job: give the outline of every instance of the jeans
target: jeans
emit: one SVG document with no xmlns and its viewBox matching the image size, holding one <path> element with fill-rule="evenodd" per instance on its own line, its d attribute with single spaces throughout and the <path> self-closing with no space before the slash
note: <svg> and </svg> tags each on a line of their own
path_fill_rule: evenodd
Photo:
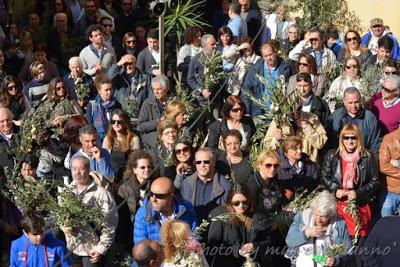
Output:
<svg viewBox="0 0 400 267">
<path fill-rule="evenodd" d="M 399 212 L 400 206 L 400 195 L 395 193 L 389 192 L 387 192 L 387 194 L 381 209 L 381 216 L 383 217 L 393 215 Z"/>
</svg>

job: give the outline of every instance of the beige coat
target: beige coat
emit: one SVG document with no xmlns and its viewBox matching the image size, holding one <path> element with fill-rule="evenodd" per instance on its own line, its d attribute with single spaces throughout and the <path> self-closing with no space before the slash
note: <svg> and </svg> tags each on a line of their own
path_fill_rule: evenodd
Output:
<svg viewBox="0 0 400 267">
<path fill-rule="evenodd" d="M 282 134 L 282 138 L 284 139 L 288 136 L 297 135 L 302 141 L 302 152 L 308 155 L 312 161 L 317 162 L 318 156 L 318 150 L 324 146 L 327 141 L 327 137 L 326 132 L 324 128 L 320 122 L 317 116 L 311 113 L 307 112 L 302 112 L 302 118 L 310 125 L 304 129 L 298 128 L 297 134 L 295 133 L 293 128 L 288 123 L 279 128 L 281 128 Z M 277 149 L 280 145 L 275 136 L 278 130 L 275 121 L 272 121 L 267 131 L 266 135 L 264 139 L 264 144 L 268 147 L 272 149 Z"/>
<path fill-rule="evenodd" d="M 381 173 L 385 175 L 387 187 L 388 191 L 393 193 L 400 194 L 400 168 L 395 166 L 398 164 L 392 164 L 391 160 L 399 162 L 400 160 L 400 129 L 398 129 L 384 136 L 380 146 L 379 153 L 379 164 Z"/>
<path fill-rule="evenodd" d="M 66 233 L 67 248 L 78 256 L 89 256 L 89 251 L 94 248 L 98 252 L 105 255 L 112 244 L 114 242 L 116 229 L 118 225 L 118 217 L 117 206 L 111 193 L 102 187 L 96 184 L 92 181 L 88 188 L 83 194 L 83 201 L 88 207 L 92 207 L 96 204 L 100 206 L 103 214 L 105 217 L 105 225 L 99 230 L 101 234 L 98 236 L 92 226 L 87 225 L 79 229 L 75 229 L 70 233 Z"/>
</svg>

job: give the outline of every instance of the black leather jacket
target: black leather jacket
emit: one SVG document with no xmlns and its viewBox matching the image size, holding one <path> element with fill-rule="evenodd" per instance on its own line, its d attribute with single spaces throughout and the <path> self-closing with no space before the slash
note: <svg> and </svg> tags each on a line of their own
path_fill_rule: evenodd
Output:
<svg viewBox="0 0 400 267">
<path fill-rule="evenodd" d="M 356 196 L 356 202 L 358 205 L 362 205 L 370 201 L 379 188 L 378 171 L 377 164 L 374 155 L 366 150 L 358 162 L 358 166 L 360 171 L 359 181 L 355 188 Z M 331 149 L 333 150 L 329 150 L 325 156 L 324 163 L 321 172 L 321 178 L 322 182 L 328 191 L 335 193 L 338 189 L 342 189 L 342 172 L 341 168 L 340 159 L 335 149 Z"/>
</svg>

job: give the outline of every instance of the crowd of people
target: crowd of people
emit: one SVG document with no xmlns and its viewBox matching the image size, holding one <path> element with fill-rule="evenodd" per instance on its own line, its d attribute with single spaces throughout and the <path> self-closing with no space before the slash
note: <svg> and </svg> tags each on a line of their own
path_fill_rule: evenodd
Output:
<svg viewBox="0 0 400 267">
<path fill-rule="evenodd" d="M 122 260 L 132 259 L 132 266 L 240 266 L 257 263 L 261 266 L 396 266 L 399 259 L 398 239 L 400 196 L 400 50 L 398 41 L 381 18 L 372 18 L 367 33 L 332 25 L 326 29 L 304 29 L 300 20 L 292 18 L 283 1 L 276 3 L 264 18 L 250 0 L 223 0 L 211 16 L 208 27 L 190 26 L 184 31 L 181 44 L 169 36 L 166 40 L 166 57 L 161 59 L 159 32 L 150 26 L 152 17 L 148 1 L 118 0 L 5 1 L 5 14 L 0 21 L 0 266 L 131 266 Z M 24 181 L 61 181 L 64 188 L 71 188 L 87 208 L 100 207 L 104 222 L 101 226 L 90 223 L 82 227 L 54 227 L 46 212 L 22 209 L 9 190 L 16 175 Z M 284 95 L 296 99 L 285 123 L 264 115 L 279 106 L 269 98 L 282 78 L 285 82 Z M 288 212 L 287 207 L 308 198 L 306 206 L 290 211 L 292 216 L 279 221 L 279 216 Z M 211 68 L 223 76 L 217 82 L 207 83 Z M 221 57 L 216 69 L 208 66 L 204 57 Z M 38 127 L 26 128 L 34 116 Z M 338 67 L 340 71 L 333 78 L 329 70 Z M 21 147 L 31 143 L 31 152 Z M 165 60 L 165 71 L 161 69 L 161 60 Z"/>
</svg>

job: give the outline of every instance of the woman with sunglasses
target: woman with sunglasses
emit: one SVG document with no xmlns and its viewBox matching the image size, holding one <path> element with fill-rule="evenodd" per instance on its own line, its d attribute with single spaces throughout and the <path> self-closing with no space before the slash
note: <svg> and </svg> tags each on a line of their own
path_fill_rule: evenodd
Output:
<svg viewBox="0 0 400 267">
<path fill-rule="evenodd" d="M 268 215 L 257 210 L 252 198 L 249 188 L 246 184 L 233 184 L 227 198 L 226 204 L 215 209 L 211 212 L 210 217 L 212 217 L 227 213 L 231 213 L 226 220 L 215 220 L 211 222 L 208 234 L 208 245 L 211 252 L 216 248 L 223 248 L 225 253 L 216 253 L 212 255 L 210 261 L 212 266 L 227 266 L 238 267 L 242 266 L 247 256 L 251 255 L 255 258 L 254 260 L 262 266 L 272 266 L 272 256 L 265 253 L 265 249 L 270 246 L 274 246 L 271 236 L 272 232 L 271 227 L 272 223 Z M 254 255 L 251 254 L 258 252 Z"/>
<path fill-rule="evenodd" d="M 176 167 L 176 174 L 174 182 L 174 187 L 180 190 L 183 180 L 187 177 L 191 175 L 195 172 L 195 165 L 194 167 L 193 162 L 195 151 L 191 142 L 186 139 L 182 139 L 177 141 L 175 145 L 174 150 L 173 156 Z"/>
<path fill-rule="evenodd" d="M 344 62 L 342 74 L 333 81 L 327 93 L 324 97 L 324 99 L 328 103 L 331 113 L 343 105 L 343 93 L 346 88 L 351 87 L 355 87 L 359 89 L 361 88 L 361 68 L 360 63 L 356 57 L 352 56 L 345 59 Z"/>
<path fill-rule="evenodd" d="M 361 46 L 361 38 L 360 33 L 354 30 L 348 30 L 345 34 L 344 38 L 345 44 L 345 49 L 341 51 L 338 56 L 338 61 L 345 63 L 345 59 L 349 58 L 350 57 L 354 57 L 358 60 L 360 65 L 364 67 L 364 63 L 368 62 L 370 57 L 372 56 L 372 53 L 365 47 Z"/>
<path fill-rule="evenodd" d="M 150 184 L 152 180 L 153 160 L 149 153 L 143 150 L 135 150 L 130 153 L 128 157 L 123 175 L 123 182 L 120 186 L 118 190 L 118 195 L 127 201 L 131 215 L 135 215 L 138 208 L 142 205 L 144 200 L 148 194 L 150 189 Z"/>
<path fill-rule="evenodd" d="M 281 209 L 284 202 L 284 198 L 280 189 L 278 185 L 278 169 L 281 163 L 281 160 L 278 154 L 274 151 L 264 150 L 258 156 L 256 162 L 256 172 L 249 178 L 248 183 L 250 189 L 255 203 L 258 208 L 266 213 L 271 214 Z"/>
<path fill-rule="evenodd" d="M 3 80 L 2 86 L 2 90 L 0 92 L 0 101 L 3 107 L 9 108 L 13 115 L 13 121 L 19 121 L 22 114 L 30 109 L 30 105 L 27 97 L 22 94 L 22 87 L 20 82 L 17 77 L 11 76 L 5 76 Z"/>
<path fill-rule="evenodd" d="M 180 138 L 184 138 L 191 139 L 192 134 L 189 131 L 189 129 L 187 125 L 189 119 L 186 106 L 185 105 L 182 101 L 176 100 L 175 100 L 168 102 L 168 103 L 165 109 L 164 114 L 165 119 L 169 119 L 170 120 L 175 121 L 178 126 L 180 133 Z"/>
<path fill-rule="evenodd" d="M 126 112 L 121 109 L 117 109 L 111 114 L 111 118 L 106 135 L 103 141 L 103 147 L 109 151 L 114 168 L 117 172 L 117 176 L 124 166 L 129 152 L 140 148 L 140 141 L 138 136 L 133 132 L 133 128 L 130 122 L 129 116 Z"/>
<path fill-rule="evenodd" d="M 122 39 L 122 46 L 123 48 L 118 55 L 119 60 L 123 55 L 128 54 L 133 55 L 137 58 L 138 55 L 140 51 L 136 46 L 137 39 L 136 35 L 132 32 L 126 32 Z"/>
<path fill-rule="evenodd" d="M 59 77 L 56 77 L 51 80 L 49 84 L 49 88 L 46 96 L 43 105 L 48 105 L 49 109 L 53 114 L 54 126 L 59 126 L 64 124 L 64 122 L 68 120 L 71 116 L 78 115 L 84 115 L 83 111 L 75 99 L 70 99 L 69 92 L 67 87 L 63 79 Z"/>
<path fill-rule="evenodd" d="M 354 239 L 356 234 L 361 238 L 359 243 L 361 246 L 368 233 L 371 221 L 371 200 L 377 192 L 379 188 L 378 171 L 377 162 L 373 154 L 364 147 L 362 135 L 358 127 L 354 124 L 346 124 L 340 133 L 338 149 L 334 149 L 327 152 L 323 165 L 321 173 L 321 180 L 326 189 L 335 194 L 338 201 L 337 210 L 338 215 L 345 220 L 350 236 Z M 360 228 L 358 234 L 356 228 L 357 224 L 353 217 L 346 208 L 347 200 L 355 200 L 357 207 L 357 214 L 360 219 Z"/>
<path fill-rule="evenodd" d="M 217 156 L 217 161 L 216 165 L 217 169 L 217 172 L 227 177 L 235 183 L 247 183 L 248 179 L 252 172 L 252 170 L 249 159 L 247 155 L 243 155 L 243 153 L 240 149 L 240 145 L 242 140 L 242 136 L 239 131 L 234 129 L 229 131 L 223 135 L 223 143 L 226 151 L 218 151 Z"/>
<path fill-rule="evenodd" d="M 311 161 L 308 155 L 302 152 L 302 141 L 299 137 L 293 136 L 289 136 L 283 140 L 282 146 L 281 163 L 280 167 L 278 170 L 278 185 L 285 194 L 288 201 L 292 200 L 297 192 L 306 190 L 310 193 L 317 185 L 317 166 L 315 162 Z"/>
<path fill-rule="evenodd" d="M 287 89 L 287 93 L 288 95 L 295 91 L 296 87 L 296 74 L 299 73 L 307 73 L 311 75 L 312 83 L 312 90 L 316 96 L 322 97 L 326 92 L 328 88 L 328 81 L 324 75 L 317 73 L 317 67 L 315 59 L 311 54 L 307 53 L 301 53 L 298 60 L 297 64 L 297 73 L 293 75 L 289 78 Z"/>
<path fill-rule="evenodd" d="M 238 96 L 229 96 L 225 101 L 222 110 L 222 121 L 218 120 L 214 122 L 209 126 L 208 133 L 207 146 L 214 149 L 220 148 L 220 149 L 224 150 L 222 140 L 222 136 L 229 130 L 236 129 L 241 133 L 242 137 L 240 148 L 243 152 L 248 153 L 251 147 L 251 138 L 254 134 L 256 130 L 252 118 L 248 116 L 244 116 L 245 112 L 245 105 L 242 99 Z"/>
<path fill-rule="evenodd" d="M 150 150 L 150 154 L 153 159 L 155 169 L 160 176 L 164 176 L 168 177 L 173 180 L 176 175 L 176 168 L 175 164 L 173 160 L 173 153 L 174 147 L 179 135 L 179 128 L 177 124 L 173 121 L 165 119 L 161 121 L 158 125 L 157 129 L 158 143 L 155 147 Z"/>
</svg>

